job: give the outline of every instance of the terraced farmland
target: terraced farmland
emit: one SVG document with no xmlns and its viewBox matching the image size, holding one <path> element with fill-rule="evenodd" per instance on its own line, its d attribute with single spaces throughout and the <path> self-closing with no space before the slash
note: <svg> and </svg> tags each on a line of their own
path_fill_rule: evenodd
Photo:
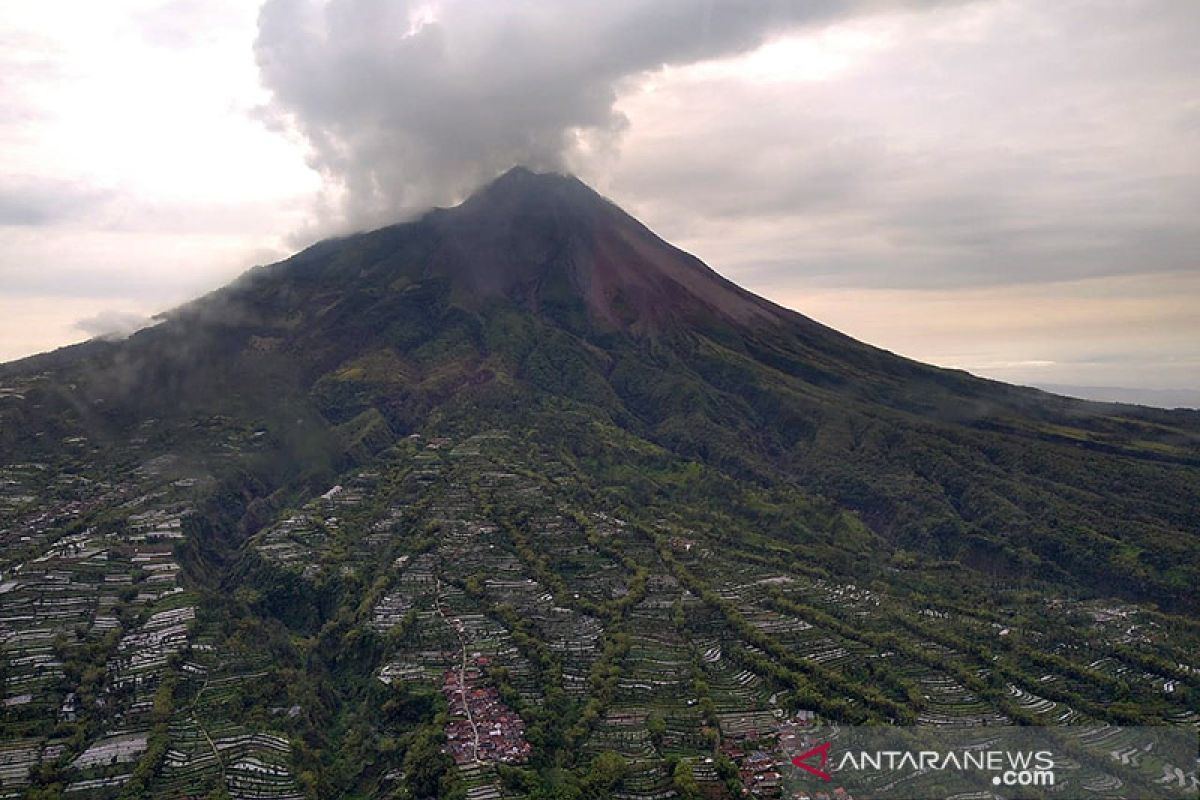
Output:
<svg viewBox="0 0 1200 800">
<path fill-rule="evenodd" d="M 190 539 L 216 530 L 175 468 L 160 462 L 106 482 L 79 482 L 79 496 L 33 516 L 23 493 L 36 469 L 10 466 L 5 537 L 19 541 L 0 582 L 0 653 L 3 657 L 5 739 L 0 754 L 0 797 L 56 785 L 68 796 L 225 797 L 285 800 L 323 796 L 335 786 L 370 796 L 436 793 L 486 800 L 529 795 L 546 775 L 563 773 L 573 782 L 604 781 L 608 795 L 635 800 L 688 796 L 692 782 L 710 797 L 778 791 L 778 772 L 809 726 L 821 721 L 888 721 L 956 728 L 1146 721 L 1195 726 L 1200 718 L 1194 625 L 1150 609 L 1094 598 L 1083 603 L 998 584 L 985 604 L 951 592 L 929 595 L 927 577 L 896 568 L 860 576 L 807 563 L 803 540 L 785 545 L 768 531 L 734 527 L 719 509 L 652 495 L 633 505 L 602 478 L 500 431 L 471 435 L 413 436 L 307 493 L 258 512 L 258 528 L 221 553 L 232 577 L 214 585 Z M 840 511 L 807 509 L 799 517 L 814 528 L 846 524 Z"/>
</svg>

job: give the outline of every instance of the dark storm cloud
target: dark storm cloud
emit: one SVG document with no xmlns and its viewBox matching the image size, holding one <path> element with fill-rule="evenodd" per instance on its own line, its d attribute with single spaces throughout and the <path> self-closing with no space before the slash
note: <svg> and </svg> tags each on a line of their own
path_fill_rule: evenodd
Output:
<svg viewBox="0 0 1200 800">
<path fill-rule="evenodd" d="M 256 53 L 263 81 L 274 97 L 268 112 L 278 124 L 293 126 L 308 141 L 311 164 L 344 193 L 337 208 L 354 227 L 391 222 L 401 213 L 454 199 L 513 164 L 566 170 L 608 148 L 627 124 L 615 105 L 623 80 L 668 65 L 686 64 L 754 49 L 772 35 L 794 27 L 908 6 L 930 8 L 938 2 L 799 0 L 555 0 L 502 0 L 423 3 L 388 0 L 268 0 L 261 10 Z"/>
</svg>

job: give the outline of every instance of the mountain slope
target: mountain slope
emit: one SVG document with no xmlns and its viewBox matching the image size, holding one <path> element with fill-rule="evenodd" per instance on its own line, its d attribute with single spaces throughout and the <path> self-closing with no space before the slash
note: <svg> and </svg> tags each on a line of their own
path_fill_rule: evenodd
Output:
<svg viewBox="0 0 1200 800">
<path fill-rule="evenodd" d="M 5 738 L 66 748 L 28 778 L 39 785 L 114 779 L 111 792 L 244 792 L 268 779 L 244 764 L 267 762 L 280 771 L 267 796 L 424 796 L 492 784 L 505 794 L 613 791 L 641 797 L 678 790 L 667 758 L 693 759 L 766 719 L 805 707 L 831 719 L 941 722 L 1184 721 L 1198 719 L 1196 586 L 1200 579 L 1200 415 L 1075 401 L 919 364 L 864 344 L 738 288 L 572 178 L 513 170 L 464 203 L 408 223 L 321 243 L 183 307 L 123 342 L 93 342 L 0 367 L 0 538 L 10 614 L 5 692 L 23 700 L 5 720 Z M 527 728 L 507 741 L 530 770 L 478 769 L 442 737 L 458 731 L 477 748 L 477 729 L 456 727 L 454 685 L 487 684 Z M 85 748 L 134 730 L 147 741 L 121 768 L 90 767 Z M 82 620 L 72 637 L 56 638 L 51 595 Z M 20 642 L 55 640 L 44 663 Z M 724 778 L 696 763 L 714 797 Z"/>
<path fill-rule="evenodd" d="M 434 211 L 415 222 L 320 244 L 282 263 L 254 270 L 233 285 L 174 312 L 165 322 L 122 343 L 77 347 L 45 380 L 62 413 L 90 434 L 118 441 L 147 415 L 186 419 L 209 412 L 256 424 L 297 409 L 298 418 L 275 432 L 287 445 L 336 463 L 335 426 L 374 420 L 385 441 L 418 429 L 434 415 L 463 414 L 467 408 L 554 398 L 584 405 L 589 412 L 679 454 L 756 481 L 781 481 L 821 493 L 857 511 L 896 548 L 969 561 L 1005 571 L 1048 571 L 1063 580 L 1112 588 L 1170 603 L 1186 600 L 1195 573 L 1196 465 L 1200 463 L 1200 415 L 1077 402 L 926 366 L 871 348 L 742 290 L 653 234 L 575 179 L 516 169 L 454 209 Z M 5 424 L 6 447 L 30 447 L 40 424 Z M 42 361 L 7 366 L 8 376 L 30 375 Z M 27 402 L 9 413 L 28 414 Z"/>
</svg>

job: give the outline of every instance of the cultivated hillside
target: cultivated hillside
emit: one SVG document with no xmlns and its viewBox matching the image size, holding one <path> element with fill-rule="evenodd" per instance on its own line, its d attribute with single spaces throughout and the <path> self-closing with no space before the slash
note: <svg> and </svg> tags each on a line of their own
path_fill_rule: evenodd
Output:
<svg viewBox="0 0 1200 800">
<path fill-rule="evenodd" d="M 761 772 L 738 754 L 771 749 L 812 711 L 829 720 L 975 724 L 1200 721 L 1196 584 L 1200 579 L 1200 414 L 1085 403 L 916 363 L 854 340 L 737 287 L 572 178 L 515 169 L 455 208 L 435 210 L 412 222 L 324 242 L 165 315 L 164 321 L 121 342 L 96 341 L 0 367 L 0 636 L 5 694 L 3 749 L 18 786 L 132 796 L 470 796 L 723 796 Z"/>
</svg>

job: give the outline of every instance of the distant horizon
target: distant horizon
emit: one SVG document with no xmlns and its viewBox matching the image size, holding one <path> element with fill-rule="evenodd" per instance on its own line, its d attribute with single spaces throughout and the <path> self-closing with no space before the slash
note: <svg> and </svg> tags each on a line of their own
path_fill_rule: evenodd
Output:
<svg viewBox="0 0 1200 800">
<path fill-rule="evenodd" d="M 1171 390 L 1130 387 L 1098 386 L 1084 386 L 1044 383 L 1033 387 L 1056 394 L 1088 400 L 1139 405 L 1168 410 L 1200 410 L 1200 390 L 1189 390 L 1185 389 Z"/>
</svg>

